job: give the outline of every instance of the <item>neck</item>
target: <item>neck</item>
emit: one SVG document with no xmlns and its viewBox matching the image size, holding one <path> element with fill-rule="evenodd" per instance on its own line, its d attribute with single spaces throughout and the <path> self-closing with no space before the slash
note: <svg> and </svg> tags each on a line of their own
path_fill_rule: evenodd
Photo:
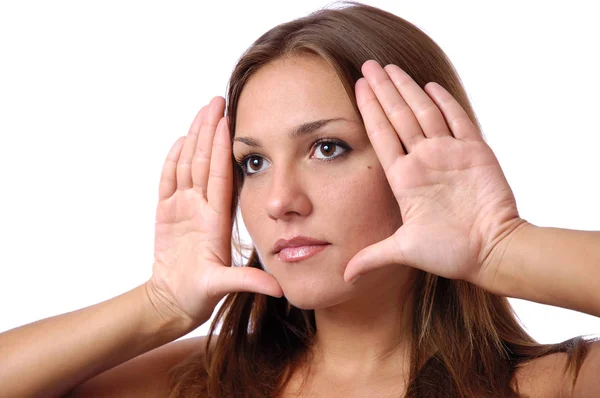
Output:
<svg viewBox="0 0 600 398">
<path fill-rule="evenodd" d="M 412 337 L 412 317 L 411 289 L 416 273 L 414 269 L 403 266 L 394 266 L 364 275 L 356 284 L 356 289 L 363 292 L 349 300 L 332 307 L 314 310 L 317 330 L 313 352 L 314 356 L 311 366 L 316 366 L 319 373 L 333 374 L 342 379 L 371 378 L 385 374 L 407 374 Z"/>
</svg>

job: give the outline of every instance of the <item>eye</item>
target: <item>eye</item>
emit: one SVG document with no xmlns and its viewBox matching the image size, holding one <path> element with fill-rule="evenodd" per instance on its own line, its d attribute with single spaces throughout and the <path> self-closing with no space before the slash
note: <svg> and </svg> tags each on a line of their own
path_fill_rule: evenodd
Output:
<svg viewBox="0 0 600 398">
<path fill-rule="evenodd" d="M 347 146 L 335 141 L 324 141 L 326 140 L 315 143 L 315 149 L 314 153 L 316 158 L 321 159 L 332 159 L 337 157 L 345 153 L 348 148 Z M 322 157 L 316 156 L 319 151 L 322 155 Z"/>
<path fill-rule="evenodd" d="M 245 175 L 254 174 L 264 170 L 270 163 L 260 156 L 256 155 L 247 155 L 241 160 L 240 165 Z"/>
</svg>

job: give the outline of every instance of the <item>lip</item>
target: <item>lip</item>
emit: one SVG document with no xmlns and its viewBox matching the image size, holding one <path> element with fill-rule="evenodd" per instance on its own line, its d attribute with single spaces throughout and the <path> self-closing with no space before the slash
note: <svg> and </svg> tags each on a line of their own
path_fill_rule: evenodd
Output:
<svg viewBox="0 0 600 398">
<path fill-rule="evenodd" d="M 326 249 L 330 245 L 319 245 L 305 246 L 284 248 L 279 252 L 277 254 L 278 259 L 283 262 L 298 262 L 306 259 L 313 256 L 322 251 Z"/>
<path fill-rule="evenodd" d="M 322 251 L 331 243 L 303 236 L 297 236 L 288 240 L 284 239 L 281 239 L 276 242 L 273 249 L 273 254 L 276 254 L 280 261 L 287 262 L 297 262 L 308 258 Z"/>
<path fill-rule="evenodd" d="M 296 248 L 306 246 L 316 246 L 327 245 L 330 243 L 304 236 L 296 236 L 290 239 L 279 239 L 275 244 L 273 248 L 273 254 L 278 254 L 281 250 L 289 248 Z"/>
</svg>

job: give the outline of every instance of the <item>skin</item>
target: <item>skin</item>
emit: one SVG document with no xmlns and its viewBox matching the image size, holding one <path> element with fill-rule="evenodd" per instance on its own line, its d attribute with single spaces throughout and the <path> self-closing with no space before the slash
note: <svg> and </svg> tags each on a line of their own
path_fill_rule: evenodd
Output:
<svg viewBox="0 0 600 398">
<path fill-rule="evenodd" d="M 308 377 L 302 391 L 309 394 L 333 390 L 345 396 L 403 392 L 406 385 L 398 382 L 400 376 L 407 377 L 410 320 L 406 305 L 415 268 L 449 278 L 466 280 L 494 293 L 580 309 L 597 315 L 597 294 L 586 278 L 559 278 L 565 281 L 557 291 L 554 283 L 535 283 L 543 274 L 554 280 L 565 272 L 564 263 L 576 253 L 589 252 L 598 235 L 536 227 L 519 217 L 514 196 L 495 156 L 463 109 L 442 86 L 429 82 L 422 90 L 403 70 L 391 64 L 383 68 L 372 60 L 362 65 L 363 78 L 356 83 L 356 98 L 368 139 L 355 122 L 358 118 L 336 75 L 325 62 L 315 57 L 295 57 L 271 62 L 251 77 L 240 98 L 233 150 L 238 161 L 252 153 L 245 170 L 258 172 L 246 178 L 239 201 L 244 221 L 266 270 L 275 277 L 289 301 L 300 308 L 314 308 L 318 331 L 311 368 L 300 377 L 294 376 L 287 391 L 299 391 L 302 377 Z M 570 390 L 561 370 L 566 355 L 558 354 L 539 359 L 517 373 L 523 391 L 547 396 Z M 313 137 L 290 139 L 285 132 L 300 123 L 329 118 L 343 118 L 353 122 L 328 125 L 320 134 L 346 141 L 354 150 L 328 163 L 314 157 Z M 301 263 L 282 263 L 270 251 L 276 239 L 302 234 L 330 242 L 328 249 Z M 577 391 L 591 391 L 598 387 L 588 373 L 597 366 L 597 343 L 578 380 Z M 588 257 L 578 259 L 578 275 L 593 270 L 596 262 Z M 549 253 L 543 242 L 557 240 L 560 252 Z M 248 139 L 264 143 L 260 148 L 246 148 Z M 540 373 L 555 376 L 539 384 Z"/>
<path fill-rule="evenodd" d="M 398 67 L 367 61 L 362 68 L 363 78 L 356 83 L 356 98 L 369 142 L 358 134 L 363 124 L 328 125 L 321 133 L 344 136 L 353 150 L 338 160 L 324 163 L 313 156 L 310 136 L 294 142 L 287 140 L 285 130 L 333 111 L 355 119 L 335 75 L 320 59 L 294 58 L 268 65 L 251 79 L 240 103 L 239 138 L 247 135 L 263 136 L 263 148 L 251 148 L 267 160 L 264 174 L 247 180 L 241 204 L 244 217 L 268 272 L 246 267 L 229 267 L 231 170 L 229 133 L 222 96 L 200 111 L 187 134 L 175 143 L 163 167 L 157 213 L 156 248 L 153 276 L 144 286 L 101 304 L 0 335 L 4 347 L 16 347 L 13 353 L 2 352 L 9 370 L 3 386 L 8 395 L 38 395 L 52 385 L 57 394 L 89 378 L 72 396 L 108 395 L 114 391 L 146 396 L 164 396 L 169 388 L 164 365 L 177 363 L 203 345 L 202 338 L 174 342 L 156 350 L 151 349 L 189 332 L 207 320 L 217 301 L 230 292 L 249 291 L 280 297 L 283 293 L 298 307 L 315 308 L 318 330 L 314 360 L 302 386 L 303 372 L 293 375 L 284 397 L 302 389 L 302 396 L 402 396 L 406 386 L 398 380 L 407 374 L 407 300 L 413 268 L 450 278 L 463 279 L 493 293 L 568 308 L 600 317 L 600 292 L 596 285 L 600 258 L 599 232 L 537 227 L 519 218 L 513 196 L 494 155 L 459 104 L 441 86 L 430 82 L 422 89 Z M 598 396 L 600 391 L 597 375 L 600 361 L 600 343 L 591 344 L 574 387 L 564 373 L 566 354 L 555 354 L 532 360 L 515 371 L 520 392 L 529 396 Z M 282 265 L 269 252 L 278 234 L 312 233 L 332 244 L 319 256 L 330 260 Z M 48 366 L 42 361 L 56 351 L 71 355 L 67 367 Z M 101 326 L 102 340 L 88 331 L 93 322 Z M 32 356 L 25 362 L 19 343 L 25 341 Z M 356 234 L 356 225 L 361 222 L 369 226 L 368 233 Z M 234 151 L 239 157 L 249 150 L 236 141 Z M 65 338 L 64 329 L 80 332 L 80 336 Z M 87 328 L 71 327 L 83 316 Z M 382 220 L 381 206 L 389 211 Z M 23 371 L 34 367 L 47 372 Z M 105 368 L 111 370 L 90 379 Z M 343 285 L 361 275 L 354 284 Z M 108 321 L 118 322 L 107 329 Z M 361 202 L 363 212 L 355 212 Z"/>
<path fill-rule="evenodd" d="M 316 57 L 294 57 L 274 61 L 258 70 L 248 81 L 240 96 L 233 150 L 237 161 L 252 153 L 258 164 L 251 168 L 246 161 L 246 171 L 259 171 L 246 177 L 241 191 L 240 206 L 244 223 L 265 267 L 278 281 L 287 299 L 298 308 L 315 309 L 318 332 L 317 342 L 319 373 L 346 384 L 351 380 L 360 383 L 392 367 L 397 376 L 398 367 L 404 367 L 402 352 L 411 321 L 400 310 L 406 298 L 415 269 L 401 265 L 383 268 L 371 273 L 355 285 L 346 283 L 343 278 L 346 265 L 360 250 L 393 234 L 402 224 L 399 207 L 361 121 L 337 76 L 325 62 Z M 327 249 L 301 262 L 287 263 L 280 260 L 271 251 L 277 239 L 292 237 L 302 235 L 329 242 Z M 297 125 L 318 120 L 339 118 L 345 120 L 332 122 L 313 133 L 291 139 L 286 133 Z M 323 138 L 342 141 L 352 149 L 343 150 L 342 146 L 326 149 L 314 141 Z M 249 139 L 260 141 L 262 147 L 252 147 L 243 142 Z"/>
<path fill-rule="evenodd" d="M 230 292 L 246 291 L 280 297 L 284 292 L 295 305 L 315 309 L 318 327 L 315 355 L 302 396 L 400 396 L 406 387 L 398 379 L 406 375 L 407 301 L 413 269 L 419 268 L 445 277 L 463 279 L 496 294 L 554 305 L 600 316 L 600 290 L 598 284 L 600 257 L 600 233 L 534 226 L 518 217 L 512 193 L 494 155 L 458 103 L 441 86 L 430 82 L 422 89 L 398 67 L 367 61 L 361 69 L 365 78 L 356 82 L 356 98 L 370 147 L 353 128 L 327 125 L 327 135 L 344 134 L 353 151 L 336 161 L 326 162 L 314 157 L 310 139 L 280 145 L 286 134 L 274 130 L 310 120 L 325 111 L 350 112 L 335 76 L 319 59 L 295 59 L 269 65 L 271 74 L 262 75 L 264 86 L 278 78 L 277 85 L 241 105 L 263 105 L 260 123 L 242 133 L 270 136 L 259 153 L 268 160 L 266 172 L 244 187 L 243 213 L 269 272 L 249 267 L 230 267 L 231 142 L 222 97 L 217 97 L 197 114 L 188 134 L 173 145 L 162 170 L 156 219 L 155 261 L 151 279 L 131 291 L 96 305 L 29 324 L 1 334 L 0 396 L 21 396 L 166 396 L 169 388 L 168 369 L 193 354 L 203 355 L 205 337 L 172 342 L 208 320 L 217 302 Z M 555 354 L 532 360 L 515 371 L 521 393 L 531 396 L 599 396 L 600 342 L 591 343 L 574 387 L 564 373 L 566 354 Z M 269 252 L 274 233 L 319 233 L 332 244 L 320 255 L 330 261 L 281 266 Z M 299 390 L 303 375 L 295 374 L 285 395 Z M 275 101 L 269 93 L 285 84 L 286 89 Z M 358 236 L 355 226 L 361 221 L 370 228 Z M 359 202 L 370 216 L 355 211 Z M 346 195 L 324 188 L 323 181 Z M 261 74 L 250 84 L 260 87 Z M 342 284 L 363 274 L 353 285 Z M 260 219 L 271 231 L 253 223 Z M 257 123 L 256 113 L 244 118 Z M 389 211 L 382 219 L 381 206 Z M 300 76 L 307 83 L 297 86 Z M 287 109 L 293 112 L 278 118 Z"/>
</svg>

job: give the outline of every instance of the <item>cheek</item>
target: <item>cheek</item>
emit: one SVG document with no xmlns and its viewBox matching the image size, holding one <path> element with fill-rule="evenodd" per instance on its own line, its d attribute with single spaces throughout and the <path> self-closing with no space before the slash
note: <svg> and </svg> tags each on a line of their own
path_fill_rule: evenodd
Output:
<svg viewBox="0 0 600 398">
<path fill-rule="evenodd" d="M 390 236 L 402 225 L 399 207 L 383 171 L 380 166 L 374 165 L 362 169 L 348 176 L 342 184 L 337 185 L 337 189 L 331 191 L 332 196 L 329 201 L 332 205 L 332 209 L 337 215 L 340 230 L 345 231 L 348 239 L 362 246 L 361 241 L 365 246 Z"/>
<path fill-rule="evenodd" d="M 257 223 L 257 216 L 259 213 L 257 207 L 256 195 L 251 195 L 245 187 L 242 187 L 239 198 L 239 209 L 245 226 L 249 233 L 252 235 L 254 229 Z"/>
<path fill-rule="evenodd" d="M 244 185 L 240 191 L 239 202 L 239 209 L 242 220 L 250 238 L 259 255 L 261 254 L 259 249 L 273 244 L 271 235 L 269 226 L 271 221 L 265 208 L 265 199 L 268 194 L 267 190 L 262 188 L 261 184 L 254 182 L 252 184 Z"/>
<path fill-rule="evenodd" d="M 313 209 L 309 224 L 317 228 L 339 244 L 353 250 L 361 248 L 390 236 L 402 225 L 399 208 L 382 168 L 378 163 L 368 166 L 362 161 L 362 164 L 341 168 L 334 173 L 316 173 L 307 184 L 305 195 L 309 196 Z M 260 184 L 253 184 L 252 187 L 244 186 L 240 192 L 239 205 L 243 221 L 248 232 L 257 246 L 261 247 L 268 234 L 264 224 L 270 222 L 266 216 L 264 198 L 267 193 L 261 191 Z"/>
</svg>

